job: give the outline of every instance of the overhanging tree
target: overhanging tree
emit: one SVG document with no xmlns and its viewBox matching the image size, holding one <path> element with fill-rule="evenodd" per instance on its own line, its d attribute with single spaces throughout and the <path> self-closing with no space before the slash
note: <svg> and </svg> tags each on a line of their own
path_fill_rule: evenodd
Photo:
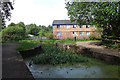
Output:
<svg viewBox="0 0 120 80">
<path fill-rule="evenodd" d="M 69 16 L 71 21 L 74 22 L 72 21 L 77 21 L 79 25 L 86 24 L 97 25 L 99 27 L 103 28 L 103 36 L 102 36 L 105 41 L 105 36 L 109 36 L 113 38 L 111 39 L 118 40 L 120 36 L 120 1 L 118 2 L 67 2 L 66 4 L 66 8 L 68 11 L 68 16 Z"/>
<path fill-rule="evenodd" d="M 5 19 L 6 19 L 10 20 L 11 16 L 11 10 L 13 10 L 14 9 L 12 5 L 13 5 L 11 1 L 10 3 L 10 0 L 0 0 L 0 28 L 3 27 L 1 28 L 5 28 Z M 13 0 L 13 1 L 14 1 L 15 0 Z"/>
</svg>

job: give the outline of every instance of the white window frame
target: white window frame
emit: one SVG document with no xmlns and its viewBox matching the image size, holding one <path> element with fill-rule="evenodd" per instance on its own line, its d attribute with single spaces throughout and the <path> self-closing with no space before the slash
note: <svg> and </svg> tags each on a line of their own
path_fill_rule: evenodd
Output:
<svg viewBox="0 0 120 80">
<path fill-rule="evenodd" d="M 83 36 L 83 32 L 79 32 L 79 35 L 82 36 Z"/>
<path fill-rule="evenodd" d="M 75 36 L 73 37 L 78 36 L 76 31 L 74 31 L 73 36 Z"/>
<path fill-rule="evenodd" d="M 93 27 L 94 28 L 96 29 L 96 26 L 94 24 Z"/>
<path fill-rule="evenodd" d="M 90 25 L 86 25 L 86 28 L 91 28 L 90 27 Z M 88 26 L 89 27 L 87 27 L 87 26 Z"/>
<path fill-rule="evenodd" d="M 88 30 L 86 33 L 86 36 L 89 36 L 90 34 L 90 32 Z"/>
<path fill-rule="evenodd" d="M 70 25 L 66 25 L 66 28 L 69 29 L 70 27 Z"/>
<path fill-rule="evenodd" d="M 77 26 L 78 25 L 73 25 L 73 28 L 76 28 Z"/>
<path fill-rule="evenodd" d="M 57 34 L 56 32 L 57 36 L 61 36 L 61 32 L 57 32 Z"/>
<path fill-rule="evenodd" d="M 57 24 L 57 29 L 58 27 L 59 26 L 60 29 L 60 25 L 58 25 Z"/>
</svg>

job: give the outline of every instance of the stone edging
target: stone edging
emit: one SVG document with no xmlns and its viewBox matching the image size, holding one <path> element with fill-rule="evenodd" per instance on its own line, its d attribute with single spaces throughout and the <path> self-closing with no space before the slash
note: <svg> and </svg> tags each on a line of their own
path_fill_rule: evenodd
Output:
<svg viewBox="0 0 120 80">
<path fill-rule="evenodd" d="M 66 44 L 56 43 L 56 47 L 65 49 L 65 50 L 69 49 L 67 50 L 72 50 L 73 53 L 81 54 L 81 55 L 93 58 L 98 59 L 107 63 L 110 64 L 120 65 L 120 57 L 106 54 L 103 54 L 96 52 L 91 51 L 91 49 L 83 47 L 84 46 L 77 46 L 74 44 Z"/>
<path fill-rule="evenodd" d="M 40 53 L 42 50 L 40 44 L 30 49 L 26 50 L 19 51 L 19 52 L 22 56 L 23 57 L 28 57 L 33 56 Z"/>
</svg>

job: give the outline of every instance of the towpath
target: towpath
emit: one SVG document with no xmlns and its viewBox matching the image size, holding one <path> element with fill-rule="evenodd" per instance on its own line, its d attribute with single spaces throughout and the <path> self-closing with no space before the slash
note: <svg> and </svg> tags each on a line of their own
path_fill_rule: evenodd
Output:
<svg viewBox="0 0 120 80">
<path fill-rule="evenodd" d="M 90 49 L 91 51 L 103 54 L 106 54 L 115 56 L 120 57 L 120 50 L 118 49 L 105 48 L 104 46 L 100 46 L 96 45 L 100 42 L 98 41 L 87 41 L 85 42 L 76 42 L 77 47 L 78 46 L 82 46 Z"/>
<path fill-rule="evenodd" d="M 30 80 L 34 80 L 34 79 L 31 73 L 28 69 L 23 60 L 23 59 L 19 53 L 17 53 L 16 48 L 17 48 L 17 44 L 8 43 L 6 44 L 2 44 L 2 80 L 6 80 L 7 77 L 7 80 L 12 79 L 10 80 L 14 79 L 15 80 L 20 78 L 21 80 L 23 79 L 27 80 L 26 79 Z"/>
</svg>

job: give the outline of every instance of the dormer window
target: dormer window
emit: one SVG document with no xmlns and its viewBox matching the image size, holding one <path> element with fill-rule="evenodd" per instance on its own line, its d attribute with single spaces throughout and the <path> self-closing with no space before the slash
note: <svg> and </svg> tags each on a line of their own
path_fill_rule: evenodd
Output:
<svg viewBox="0 0 120 80">
<path fill-rule="evenodd" d="M 73 25 L 73 28 L 76 28 L 76 25 Z"/>
<path fill-rule="evenodd" d="M 60 25 L 57 25 L 57 28 L 60 28 Z"/>
</svg>

